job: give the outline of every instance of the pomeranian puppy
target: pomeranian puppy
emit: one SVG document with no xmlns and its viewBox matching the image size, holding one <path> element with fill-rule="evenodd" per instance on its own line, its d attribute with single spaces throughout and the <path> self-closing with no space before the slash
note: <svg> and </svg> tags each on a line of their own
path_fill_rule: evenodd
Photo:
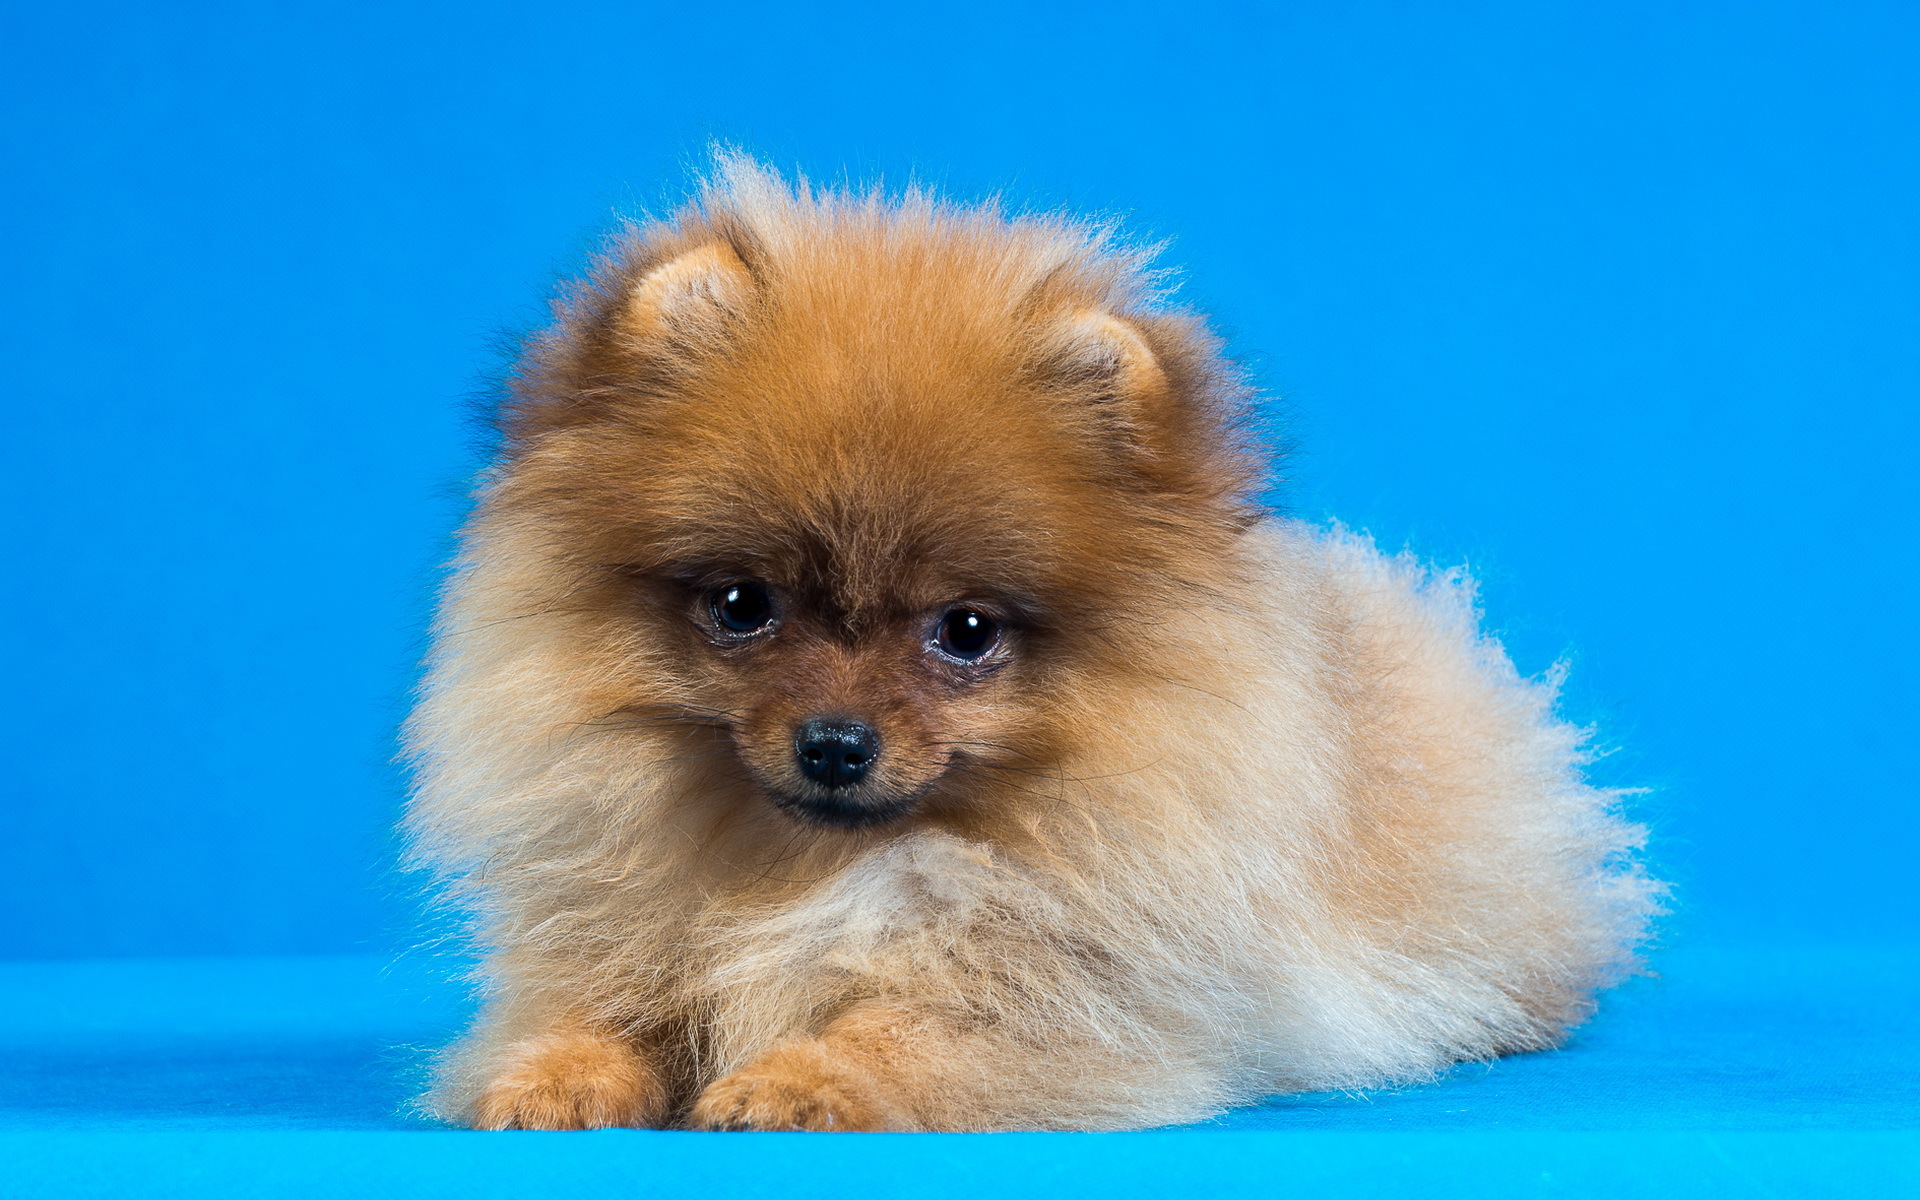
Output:
<svg viewBox="0 0 1920 1200">
<path fill-rule="evenodd" d="M 1380 554 L 1364 539 L 1263 513 L 1264 461 L 1246 425 L 1251 393 L 1198 317 L 1169 309 L 1146 260 L 1103 227 L 904 195 L 820 190 L 725 154 L 694 201 L 670 219 L 629 227 L 524 352 L 503 413 L 504 446 L 463 535 L 409 742 L 418 785 L 407 820 L 415 858 L 470 918 L 485 953 L 478 1024 L 444 1056 L 426 1106 L 449 1121 L 487 1129 L 676 1126 L 716 1130 L 1127 1129 L 1190 1121 L 1269 1094 L 1428 1080 L 1453 1062 L 1555 1045 L 1633 961 L 1660 890 L 1632 858 L 1643 833 L 1582 778 L 1583 734 L 1553 716 L 1553 684 L 1523 679 L 1483 633 L 1465 581 Z"/>
</svg>

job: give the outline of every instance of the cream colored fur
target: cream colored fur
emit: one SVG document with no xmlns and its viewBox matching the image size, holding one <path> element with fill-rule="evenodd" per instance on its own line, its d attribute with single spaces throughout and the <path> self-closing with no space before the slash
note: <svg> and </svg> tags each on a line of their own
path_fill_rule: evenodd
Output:
<svg viewBox="0 0 1920 1200">
<path fill-rule="evenodd" d="M 529 615 L 513 584 L 510 548 L 482 543 L 448 605 L 435 675 L 414 727 L 423 769 L 411 821 L 421 858 L 469 874 L 459 886 L 495 943 L 485 1021 L 449 1062 L 437 1109 L 457 1120 L 507 1044 L 542 1031 L 549 1012 L 581 1008 L 627 1028 L 688 1009 L 703 1015 L 702 1079 L 734 1071 L 785 1037 L 818 1031 L 848 1000 L 904 987 L 956 1009 L 993 1011 L 998 1025 L 949 1064 L 952 1105 L 937 1127 L 1119 1129 L 1189 1121 L 1276 1091 L 1370 1087 L 1428 1079 L 1455 1061 L 1553 1045 L 1590 1010 L 1590 995 L 1631 968 L 1657 889 L 1629 860 L 1643 832 L 1615 815 L 1616 798 L 1582 783 L 1581 733 L 1552 716 L 1553 685 L 1520 679 L 1497 644 L 1477 634 L 1469 589 L 1347 534 L 1278 521 L 1248 536 L 1245 569 L 1265 610 L 1189 615 L 1161 650 L 1180 671 L 1156 694 L 1084 698 L 1104 715 L 1109 736 L 1043 783 L 1059 800 L 1030 843 L 1009 849 L 936 834 L 796 847 L 776 871 L 796 883 L 767 898 L 763 864 L 701 861 L 681 819 L 672 749 L 598 736 L 569 705 L 568 662 L 549 662 L 541 629 L 566 617 Z"/>
</svg>

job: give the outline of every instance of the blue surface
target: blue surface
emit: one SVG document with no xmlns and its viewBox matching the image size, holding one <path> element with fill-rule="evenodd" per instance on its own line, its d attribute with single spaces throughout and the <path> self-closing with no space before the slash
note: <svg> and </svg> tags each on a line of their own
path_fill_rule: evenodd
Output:
<svg viewBox="0 0 1920 1200">
<path fill-rule="evenodd" d="M 404 1111 L 422 1048 L 447 1036 L 466 1014 L 428 965 L 343 957 L 35 963 L 0 966 L 0 1183 L 23 1195 L 576 1194 L 600 1185 L 711 1186 L 739 1195 L 962 1194 L 1221 1194 L 1325 1182 L 1359 1194 L 1512 1195 L 1625 1188 L 1643 1194 L 1865 1194 L 1920 1186 L 1920 1048 L 1908 1029 L 1920 1000 L 1920 953 L 1804 947 L 1667 954 L 1661 976 L 1631 982 L 1567 1049 L 1460 1068 L 1439 1084 L 1379 1094 L 1287 1097 L 1180 1131 L 1135 1135 L 797 1137 L 634 1132 L 500 1135 L 447 1132 Z"/>
<path fill-rule="evenodd" d="M 1636 979 L 1609 997 L 1602 1014 L 1563 1049 L 1459 1067 L 1440 1084 L 1362 1095 L 1327 1094 L 1285 1097 L 1192 1128 L 1223 1131 L 1416 1131 L 1655 1132 L 1920 1131 L 1920 1043 L 1911 1026 L 1920 1006 L 1920 950 L 1808 947 L 1669 952 L 1658 976 Z M 428 964 L 345 957 L 19 963 L 0 965 L 0 1131 L 394 1131 L 432 1127 L 404 1111 L 425 1048 L 457 1031 L 466 1007 Z"/>
<path fill-rule="evenodd" d="M 874 1135 L 857 1139 L 745 1134 L 717 1156 L 702 1135 L 605 1132 L 587 1135 L 218 1134 L 0 1137 L 0 1185 L 37 1198 L 148 1196 L 190 1200 L 298 1196 L 407 1200 L 427 1196 L 581 1197 L 674 1195 L 824 1200 L 874 1196 L 891 1198 L 1116 1196 L 1166 1198 L 1244 1196 L 1513 1197 L 1832 1197 L 1859 1200 L 1909 1198 L 1920 1175 L 1920 1134 L 1404 1134 L 1328 1133 L 1219 1135 L 1203 1138 L 1162 1135 Z"/>
</svg>

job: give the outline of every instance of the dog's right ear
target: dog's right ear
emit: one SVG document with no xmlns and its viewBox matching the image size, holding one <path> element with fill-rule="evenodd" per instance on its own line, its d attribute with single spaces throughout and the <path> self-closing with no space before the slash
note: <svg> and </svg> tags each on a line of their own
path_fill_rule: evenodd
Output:
<svg viewBox="0 0 1920 1200">
<path fill-rule="evenodd" d="M 733 344 L 735 328 L 751 307 L 758 284 L 734 238 L 720 235 L 678 250 L 652 254 L 644 266 L 623 266 L 585 294 L 591 303 L 576 303 L 562 310 L 563 323 L 539 336 L 523 363 L 523 371 L 511 380 L 500 420 L 511 444 L 524 445 L 544 433 L 594 422 L 612 409 L 643 410 L 629 403 L 637 395 L 670 393 L 674 381 L 694 373 Z"/>
<path fill-rule="evenodd" d="M 746 309 L 755 283 L 739 253 L 725 241 L 714 241 L 685 252 L 646 272 L 633 286 L 616 319 L 620 334 L 637 349 L 697 354 L 725 343 L 729 330 Z"/>
</svg>

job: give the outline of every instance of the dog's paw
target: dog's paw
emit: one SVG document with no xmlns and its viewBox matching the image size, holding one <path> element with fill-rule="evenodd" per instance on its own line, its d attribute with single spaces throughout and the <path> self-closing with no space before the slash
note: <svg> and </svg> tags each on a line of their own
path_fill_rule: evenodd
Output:
<svg viewBox="0 0 1920 1200">
<path fill-rule="evenodd" d="M 687 1121 L 691 1128 L 710 1130 L 807 1131 L 844 1132 L 908 1128 L 903 1115 L 884 1100 L 867 1073 L 836 1062 L 830 1050 L 818 1042 L 796 1042 L 776 1049 L 752 1064 L 709 1085 L 695 1103 Z"/>
<path fill-rule="evenodd" d="M 652 1067 L 634 1048 L 618 1040 L 587 1033 L 563 1033 L 527 1039 L 510 1047 L 501 1070 L 481 1092 L 474 1106 L 471 1125 L 480 1129 L 572 1130 L 611 1127 L 648 1127 L 660 1124 L 668 1104 L 665 1087 Z"/>
</svg>

